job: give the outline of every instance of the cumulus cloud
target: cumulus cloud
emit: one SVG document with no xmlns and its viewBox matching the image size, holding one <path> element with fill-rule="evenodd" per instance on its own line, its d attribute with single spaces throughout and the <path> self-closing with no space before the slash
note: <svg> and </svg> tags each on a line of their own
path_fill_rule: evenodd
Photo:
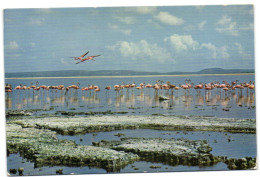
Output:
<svg viewBox="0 0 260 177">
<path fill-rule="evenodd" d="M 210 43 L 205 43 L 201 44 L 201 49 L 205 48 L 210 51 L 211 55 L 211 58 L 216 58 L 217 56 L 217 50 L 216 46 Z"/>
<path fill-rule="evenodd" d="M 157 61 L 162 63 L 171 58 L 171 56 L 167 50 L 161 47 L 160 47 L 156 44 L 151 44 L 149 43 L 145 40 L 141 40 L 141 41 L 134 43 L 135 42 L 119 41 L 114 45 L 110 46 L 107 46 L 107 48 L 114 51 L 118 51 L 123 57 L 130 58 L 133 60 L 138 60 L 147 59 L 147 58 L 152 60 Z"/>
<path fill-rule="evenodd" d="M 181 18 L 177 18 L 179 17 L 174 16 L 167 12 L 159 12 L 159 14 L 154 16 L 154 18 L 165 24 L 174 26 L 177 25 L 182 25 L 184 22 L 185 21 Z"/>
<path fill-rule="evenodd" d="M 131 29 L 124 29 L 119 26 L 120 25 L 112 24 L 108 24 L 109 28 L 113 30 L 117 31 L 126 35 L 130 35 L 132 31 Z"/>
<path fill-rule="evenodd" d="M 16 41 L 11 41 L 6 45 L 6 49 L 8 49 L 15 50 L 19 48 L 19 46 Z"/>
<path fill-rule="evenodd" d="M 181 35 L 175 34 L 169 37 L 167 37 L 163 40 L 166 42 L 169 42 L 177 52 L 181 52 L 190 50 L 194 50 L 198 48 L 199 47 L 199 43 L 197 41 L 193 40 L 191 35 Z"/>
<path fill-rule="evenodd" d="M 178 57 L 185 56 L 195 57 L 198 56 L 209 58 L 213 58 L 215 59 L 220 58 L 224 59 L 225 58 L 229 58 L 230 56 L 228 52 L 228 47 L 226 46 L 218 46 L 218 47 L 211 43 L 200 43 L 197 41 L 193 39 L 191 35 L 181 35 L 175 34 L 165 38 L 164 41 L 169 43 L 172 47 L 175 54 L 176 55 L 178 55 Z"/>
<path fill-rule="evenodd" d="M 228 52 L 228 46 L 221 46 L 223 47 L 219 47 L 217 50 L 218 53 L 220 58 L 222 58 L 226 59 L 230 57 L 229 53 Z"/>
<path fill-rule="evenodd" d="M 216 23 L 217 28 L 216 26 L 216 31 L 219 31 L 217 32 L 222 33 L 230 35 L 237 36 L 239 34 L 238 27 L 236 22 L 232 21 L 232 17 L 222 16 L 222 18 L 218 20 L 217 25 Z"/>
</svg>

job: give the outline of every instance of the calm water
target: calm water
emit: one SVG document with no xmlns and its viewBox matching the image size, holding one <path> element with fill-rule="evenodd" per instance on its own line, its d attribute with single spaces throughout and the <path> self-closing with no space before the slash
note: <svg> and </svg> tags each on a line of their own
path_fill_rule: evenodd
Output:
<svg viewBox="0 0 260 177">
<path fill-rule="evenodd" d="M 192 83 L 196 84 L 203 83 L 208 83 L 218 81 L 222 83 L 224 80 L 228 82 L 239 80 L 238 83 L 254 81 L 254 75 L 247 75 L 229 76 L 200 76 L 178 77 L 147 77 L 125 78 L 84 78 L 40 79 L 36 80 L 30 79 L 7 79 L 4 81 L 14 87 L 20 84 L 29 86 L 33 83 L 39 82 L 38 86 L 43 85 L 62 85 L 67 86 L 79 83 L 79 87 L 86 87 L 89 85 L 97 85 L 101 88 L 100 92 L 96 93 L 88 91 L 74 90 L 70 90 L 65 96 L 65 91 L 62 92 L 53 90 L 45 91 L 19 90 L 15 90 L 10 94 L 6 96 L 6 109 L 48 109 L 53 108 L 50 112 L 61 111 L 73 111 L 77 112 L 84 111 L 105 111 L 110 110 L 114 112 L 127 112 L 134 115 L 160 114 L 171 115 L 193 115 L 210 116 L 230 118 L 255 118 L 255 92 L 247 89 L 232 91 L 225 93 L 220 89 L 215 89 L 208 92 L 202 89 L 200 94 L 194 89 L 185 92 L 183 89 L 171 91 L 161 90 L 157 93 L 153 89 L 146 88 L 142 90 L 132 89 L 124 89 L 118 93 L 112 89 L 108 93 L 104 88 L 109 85 L 113 87 L 113 85 L 125 83 L 125 84 L 134 82 L 138 85 L 143 82 L 153 84 L 158 80 L 169 81 L 175 85 L 185 84 L 185 79 L 190 79 Z M 169 97 L 170 101 L 158 101 L 158 95 L 163 95 Z"/>
<path fill-rule="evenodd" d="M 53 114 L 59 111 L 83 112 L 98 111 L 127 112 L 127 115 L 150 115 L 154 114 L 177 115 L 190 115 L 209 116 L 229 118 L 256 118 L 255 107 L 255 92 L 245 89 L 241 92 L 237 90 L 224 93 L 221 89 L 217 89 L 207 92 L 201 89 L 201 93 L 197 93 L 195 89 L 190 89 L 190 91 L 178 90 L 171 91 L 161 90 L 157 93 L 152 89 L 147 88 L 142 90 L 132 89 L 117 92 L 112 89 L 108 92 L 104 89 L 108 85 L 112 86 L 124 83 L 126 84 L 135 82 L 138 85 L 143 82 L 153 84 L 158 80 L 169 81 L 174 85 L 185 84 L 185 79 L 190 79 L 192 83 L 196 84 L 213 82 L 218 81 L 222 83 L 224 80 L 228 82 L 239 80 L 239 83 L 254 81 L 254 75 L 241 75 L 237 76 L 200 76 L 178 77 L 145 77 L 123 78 L 69 78 L 49 79 L 45 78 L 36 80 L 32 79 L 6 79 L 5 83 L 11 84 L 14 87 L 20 84 L 30 86 L 31 84 L 36 85 L 36 81 L 39 82 L 38 86 L 43 85 L 62 85 L 67 86 L 79 83 L 79 87 L 85 87 L 89 85 L 98 85 L 101 89 L 99 93 L 77 90 L 71 90 L 65 96 L 65 91 L 61 92 L 52 90 L 47 91 L 15 90 L 10 94 L 6 94 L 6 110 L 41 109 L 45 111 L 40 111 L 34 114 L 49 113 Z M 125 130 L 106 132 L 91 133 L 83 135 L 73 136 L 68 136 L 56 135 L 60 139 L 67 139 L 72 140 L 79 144 L 86 145 L 91 145 L 93 141 L 99 141 L 103 139 L 110 140 L 119 140 L 119 137 L 113 135 L 119 133 L 123 133 L 125 137 L 150 137 L 173 138 L 185 138 L 195 140 L 206 139 L 213 149 L 211 154 L 237 158 L 249 156 L 256 157 L 256 138 L 255 134 L 235 134 L 223 132 L 183 132 L 139 129 L 137 130 Z M 56 174 L 57 169 L 63 168 L 63 174 L 108 173 L 103 169 L 84 167 L 69 167 L 61 166 L 34 168 L 34 163 L 27 161 L 17 154 L 12 154 L 7 158 L 8 169 L 23 167 L 25 175 L 39 175 Z M 137 161 L 120 170 L 120 172 L 150 172 L 183 171 L 222 170 L 228 170 L 226 164 L 220 163 L 210 167 L 176 166 L 172 166 L 161 163 Z M 158 95 L 163 95 L 171 98 L 166 101 L 158 101 Z M 151 165 L 158 165 L 162 168 L 154 169 L 150 168 Z"/>
</svg>

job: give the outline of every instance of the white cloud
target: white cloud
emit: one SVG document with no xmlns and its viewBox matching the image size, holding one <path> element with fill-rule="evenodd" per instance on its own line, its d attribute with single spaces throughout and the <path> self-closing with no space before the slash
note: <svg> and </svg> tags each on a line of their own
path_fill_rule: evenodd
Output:
<svg viewBox="0 0 260 177">
<path fill-rule="evenodd" d="M 184 20 L 175 16 L 172 15 L 167 12 L 160 12 L 159 14 L 154 16 L 154 18 L 162 22 L 162 23 L 175 26 L 176 25 L 182 25 L 184 22 Z"/>
<path fill-rule="evenodd" d="M 202 20 L 202 22 L 198 24 L 198 28 L 199 30 L 203 30 L 205 25 L 207 22 L 205 19 L 203 22 Z"/>
<path fill-rule="evenodd" d="M 212 58 L 216 59 L 219 58 L 223 59 L 231 57 L 230 56 L 228 52 L 228 47 L 226 46 L 222 46 L 218 47 L 211 43 L 200 43 L 197 41 L 193 39 L 191 35 L 181 35 L 175 34 L 173 35 L 165 38 L 164 41 L 170 43 L 173 48 L 173 53 L 174 51 L 175 55 L 179 57 L 184 56 L 196 57 L 200 56 L 205 58 Z"/>
<path fill-rule="evenodd" d="M 172 45 L 176 52 L 181 52 L 190 50 L 194 50 L 198 48 L 199 47 L 199 43 L 197 41 L 193 40 L 191 35 L 181 35 L 175 34 L 171 36 L 164 39 L 165 42 L 170 42 L 171 46 Z"/>
<path fill-rule="evenodd" d="M 29 24 L 34 25 L 42 25 L 45 21 L 45 19 L 43 18 L 30 18 L 29 20 Z"/>
<path fill-rule="evenodd" d="M 238 54 L 244 59 L 252 58 L 251 57 L 251 55 L 245 51 L 245 49 L 243 47 L 240 43 L 234 43 L 235 49 L 233 50 L 237 51 Z"/>
<path fill-rule="evenodd" d="M 127 24 L 134 24 L 135 21 L 134 17 L 128 16 L 124 17 L 116 17 L 119 21 L 124 23 Z"/>
<path fill-rule="evenodd" d="M 204 5 L 199 5 L 194 7 L 196 8 L 196 9 L 201 12 L 206 6 Z"/>
<path fill-rule="evenodd" d="M 107 46 L 107 48 L 114 51 L 118 51 L 123 57 L 130 58 L 133 60 L 143 60 L 148 58 L 149 59 L 157 61 L 162 63 L 171 58 L 171 56 L 167 51 L 166 49 L 160 47 L 156 44 L 150 44 L 145 40 L 141 40 L 141 41 L 134 43 L 135 42 L 119 41 L 114 45 L 112 46 Z"/>
<path fill-rule="evenodd" d="M 201 45 L 201 49 L 205 48 L 211 52 L 211 58 L 216 58 L 217 56 L 217 50 L 216 46 L 210 43 L 204 43 L 202 44 Z"/>
<path fill-rule="evenodd" d="M 203 21 L 198 24 L 192 25 L 187 25 L 182 28 L 186 31 L 191 31 L 200 30 L 200 31 L 204 30 L 204 27 L 207 22 L 206 20 Z"/>
<path fill-rule="evenodd" d="M 47 14 L 48 14 L 52 12 L 51 8 L 38 8 L 34 10 L 38 13 Z"/>
<path fill-rule="evenodd" d="M 15 50 L 19 48 L 19 46 L 16 41 L 11 41 L 6 45 L 6 49 L 8 49 Z"/>
<path fill-rule="evenodd" d="M 239 29 L 242 30 L 254 30 L 254 25 L 255 24 L 251 23 L 245 26 L 240 27 Z"/>
<path fill-rule="evenodd" d="M 230 56 L 228 52 L 228 46 L 221 46 L 223 47 L 219 47 L 217 50 L 217 52 L 220 58 L 225 59 L 229 58 Z"/>
<path fill-rule="evenodd" d="M 157 8 L 155 7 L 137 7 L 135 8 L 136 12 L 138 12 L 140 14 L 151 14 L 155 12 L 156 12 Z"/>
<path fill-rule="evenodd" d="M 231 35 L 237 36 L 239 33 L 237 25 L 237 23 L 232 21 L 231 17 L 223 16 L 222 17 L 217 23 L 216 26 L 217 26 L 216 29 L 218 32 Z"/>
<path fill-rule="evenodd" d="M 108 24 L 109 28 L 122 33 L 126 35 L 130 35 L 132 31 L 131 29 L 123 29 L 118 25 L 112 24 Z"/>
</svg>

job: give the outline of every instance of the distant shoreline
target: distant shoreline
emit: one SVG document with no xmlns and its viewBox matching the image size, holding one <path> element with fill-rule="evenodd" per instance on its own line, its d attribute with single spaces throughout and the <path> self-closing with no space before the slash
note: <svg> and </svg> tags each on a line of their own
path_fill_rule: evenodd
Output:
<svg viewBox="0 0 260 177">
<path fill-rule="evenodd" d="M 7 79 L 40 79 L 51 79 L 68 78 L 123 78 L 140 77 L 185 77 L 190 76 L 188 77 L 199 76 L 217 76 L 234 75 L 255 75 L 255 73 L 232 73 L 230 74 L 189 74 L 171 75 L 142 75 L 124 76 L 80 76 L 62 77 L 16 77 L 4 78 Z"/>
</svg>

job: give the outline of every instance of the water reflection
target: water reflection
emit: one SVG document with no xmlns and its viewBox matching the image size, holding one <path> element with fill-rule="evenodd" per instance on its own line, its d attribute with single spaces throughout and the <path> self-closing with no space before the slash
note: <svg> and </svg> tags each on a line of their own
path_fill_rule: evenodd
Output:
<svg viewBox="0 0 260 177">
<path fill-rule="evenodd" d="M 238 110 L 247 107 L 250 109 L 255 106 L 255 92 L 241 92 L 237 90 L 225 92 L 219 90 L 215 90 L 200 92 L 193 90 L 188 91 L 182 90 L 162 90 L 154 91 L 150 89 L 145 89 L 143 90 L 129 90 L 109 92 L 110 91 L 102 92 L 83 92 L 75 90 L 70 91 L 67 93 L 64 91 L 53 91 L 47 92 L 43 90 L 38 92 L 20 91 L 11 94 L 7 94 L 5 99 L 6 105 L 6 109 L 48 109 L 51 107 L 58 107 L 62 110 L 66 110 L 71 108 L 82 109 L 84 108 L 79 108 L 87 106 L 94 109 L 102 106 L 103 111 L 114 108 L 118 110 L 126 111 L 132 108 L 138 108 L 144 114 L 151 114 L 156 112 L 154 111 L 150 113 L 143 110 L 153 108 L 160 108 L 155 110 L 161 114 L 167 113 L 172 110 L 180 114 L 184 112 L 187 114 L 208 114 L 219 115 L 224 112 L 218 112 L 214 113 L 214 111 L 219 111 L 223 109 L 218 109 L 215 107 L 220 106 L 226 110 L 230 108 Z M 168 100 L 160 101 L 159 97 L 162 95 L 168 98 Z M 255 115 L 254 110 L 250 114 Z"/>
</svg>

